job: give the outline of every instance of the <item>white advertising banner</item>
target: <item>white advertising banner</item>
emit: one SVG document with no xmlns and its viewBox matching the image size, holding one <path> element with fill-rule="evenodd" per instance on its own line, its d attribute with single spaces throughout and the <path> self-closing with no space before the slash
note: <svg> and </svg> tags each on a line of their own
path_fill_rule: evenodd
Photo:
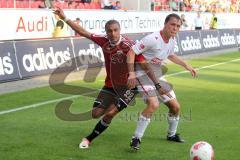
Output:
<svg viewBox="0 0 240 160">
<path fill-rule="evenodd" d="M 41 38 L 50 37 L 53 30 L 53 18 L 54 18 L 50 11 L 42 10 L 0 10 L 0 18 L 2 22 L 0 26 L 0 40 L 22 39 L 37 38 Z"/>
<path fill-rule="evenodd" d="M 138 33 L 158 31 L 163 27 L 165 18 L 170 12 L 145 12 L 123 11 L 107 11 L 103 10 L 99 11 L 89 10 L 66 10 L 65 13 L 67 17 L 73 20 L 80 17 L 80 24 L 89 31 L 100 34 L 104 33 L 104 28 L 105 22 L 111 19 L 115 19 L 119 21 L 122 29 L 122 33 Z M 25 39 L 44 38 L 48 38 L 52 37 L 52 33 L 56 22 L 56 19 L 53 14 L 51 10 L 44 9 L 30 10 L 18 10 L 0 9 L 0 19 L 5 21 L 0 25 L 0 40 Z M 219 24 L 219 28 L 235 28 L 240 27 L 239 14 L 220 14 L 216 16 L 218 16 Z M 194 18 L 196 17 L 196 13 L 187 13 L 186 11 L 185 15 L 189 25 L 188 29 L 193 29 L 193 24 Z M 211 14 L 207 13 L 202 14 L 206 26 L 205 29 L 207 29 L 211 18 Z M 65 36 L 71 36 L 75 33 L 66 25 L 64 25 Z M 178 14 L 181 15 L 180 11 Z"/>
</svg>

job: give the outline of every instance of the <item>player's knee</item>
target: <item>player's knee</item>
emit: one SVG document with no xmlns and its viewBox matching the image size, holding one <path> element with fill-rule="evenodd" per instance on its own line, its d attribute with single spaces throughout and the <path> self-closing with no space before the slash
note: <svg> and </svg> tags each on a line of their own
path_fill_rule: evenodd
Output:
<svg viewBox="0 0 240 160">
<path fill-rule="evenodd" d="M 180 111 L 180 106 L 181 105 L 177 104 L 173 106 L 172 107 L 170 110 L 171 113 L 175 115 L 179 115 Z"/>
<path fill-rule="evenodd" d="M 92 113 L 92 117 L 93 119 L 97 119 L 101 117 L 101 114 L 93 112 Z"/>
<path fill-rule="evenodd" d="M 152 104 L 149 103 L 147 108 L 145 108 L 144 112 L 147 117 L 151 117 L 152 115 L 159 106 L 159 104 L 157 103 L 150 103 Z"/>
<path fill-rule="evenodd" d="M 153 111 L 155 111 L 158 107 L 159 109 L 159 103 L 157 102 L 149 102 L 148 104 L 148 108 Z"/>
<path fill-rule="evenodd" d="M 97 119 L 101 117 L 104 113 L 104 110 L 99 108 L 94 108 L 92 111 L 92 117 L 93 119 Z"/>
</svg>

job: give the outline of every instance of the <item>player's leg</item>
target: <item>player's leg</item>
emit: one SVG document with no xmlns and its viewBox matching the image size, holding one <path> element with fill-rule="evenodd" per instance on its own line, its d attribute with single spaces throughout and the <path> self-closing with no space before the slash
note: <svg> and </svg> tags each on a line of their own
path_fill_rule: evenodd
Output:
<svg viewBox="0 0 240 160">
<path fill-rule="evenodd" d="M 140 146 L 141 140 L 141 139 L 143 136 L 146 129 L 150 122 L 150 119 L 152 115 L 157 108 L 159 108 L 159 102 L 157 97 L 148 97 L 146 100 L 147 106 L 143 111 L 140 116 L 138 120 L 136 129 L 133 137 L 132 138 L 130 145 L 132 148 L 138 150 Z"/>
<path fill-rule="evenodd" d="M 89 134 L 86 138 L 91 142 L 101 134 L 107 129 L 111 122 L 111 121 L 115 114 L 117 114 L 117 113 L 118 112 L 114 113 L 115 112 L 114 108 L 115 110 L 116 108 L 114 104 L 112 104 L 105 110 L 104 114 L 107 113 L 110 115 L 107 115 L 108 116 L 104 115 L 104 117 L 100 119 L 98 123 L 96 125 L 91 134 Z M 112 113 L 110 114 L 115 113 L 114 114 L 114 115 L 111 115 L 109 114 Z"/>
<path fill-rule="evenodd" d="M 116 99 L 119 95 L 117 96 L 116 94 L 114 97 L 111 95 L 107 95 L 103 98 L 106 99 L 107 99 L 112 103 L 110 104 L 105 104 L 108 106 L 105 111 L 104 114 L 103 118 L 98 122 L 94 129 L 92 133 L 86 137 L 90 142 L 101 134 L 107 129 L 111 122 L 114 117 L 121 111 L 125 108 L 127 107 L 127 103 L 120 98 Z M 128 99 L 129 104 L 134 98 L 136 94 L 135 90 L 126 90 L 127 93 L 132 93 L 131 95 L 133 94 L 130 99 Z M 110 92 L 114 93 L 116 92 L 112 91 Z M 125 92 L 122 93 L 125 94 Z"/>
<path fill-rule="evenodd" d="M 105 109 L 103 118 L 99 121 L 93 130 L 91 134 L 90 134 L 85 138 L 83 140 L 84 143 L 87 144 L 87 148 L 91 141 L 92 141 L 107 129 L 111 122 L 114 117 L 121 111 L 128 106 L 127 105 L 127 104 L 133 101 L 137 93 L 136 89 L 128 90 L 130 89 L 121 90 L 118 95 L 113 89 L 109 89 L 107 90 L 108 92 L 106 93 L 112 93 L 110 94 L 105 94 L 101 99 L 102 102 L 105 102 L 103 106 L 110 106 Z M 131 97 L 128 97 L 127 101 L 125 101 L 121 98 L 122 96 L 119 97 L 119 94 L 127 95 L 131 95 Z M 106 100 L 107 100 L 109 101 L 106 102 Z"/>
<path fill-rule="evenodd" d="M 117 105 L 112 104 L 114 105 L 112 105 L 106 110 L 104 115 L 102 119 L 103 119 L 109 126 L 112 120 L 118 113 L 119 112 L 116 106 Z"/>
<path fill-rule="evenodd" d="M 113 118 L 120 112 L 128 106 L 128 104 L 129 104 L 134 101 L 135 97 L 138 93 L 137 88 L 129 89 L 125 88 L 127 87 L 123 87 L 119 90 L 115 89 L 117 93 L 118 97 L 117 99 L 117 103 L 115 105 L 111 105 L 105 112 L 105 114 L 103 118 L 103 120 L 109 124 L 110 124 Z"/>
<path fill-rule="evenodd" d="M 139 117 L 138 120 L 136 128 L 134 134 L 130 143 L 131 148 L 135 149 L 139 149 L 140 145 L 141 138 L 142 138 L 146 129 L 150 122 L 150 119 L 155 110 L 159 107 L 159 102 L 157 96 L 158 95 L 156 91 L 155 86 L 151 80 L 149 79 L 147 75 L 143 75 L 143 76 L 138 77 L 138 90 L 141 94 L 143 99 L 147 106 L 143 111 Z"/>
<path fill-rule="evenodd" d="M 92 141 L 96 138 L 106 130 L 110 124 L 112 120 L 122 109 L 120 110 L 118 109 L 120 108 L 115 105 L 116 104 L 111 104 L 105 111 L 103 118 L 97 123 L 91 134 L 90 134 L 85 138 L 83 140 L 86 145 L 87 143 L 87 148 L 91 141 Z M 121 108 L 125 108 L 127 107 L 123 107 Z"/>
<path fill-rule="evenodd" d="M 94 103 L 92 113 L 93 118 L 98 118 L 102 116 L 111 105 L 116 103 L 115 94 L 114 90 L 111 88 L 109 88 L 103 87 Z M 97 137 L 108 127 L 108 123 L 106 123 L 102 118 L 96 125 L 92 131 L 89 135 L 82 139 L 82 141 L 79 145 L 79 148 L 88 148 L 90 143 Z"/>
<path fill-rule="evenodd" d="M 165 100 L 164 102 L 169 109 L 168 118 L 167 116 L 169 127 L 168 129 L 167 140 L 171 141 L 180 142 L 182 142 L 181 143 L 185 141 L 175 132 L 177 132 L 178 122 L 179 124 L 180 105 L 177 100 L 174 92 L 172 91 L 171 90 L 170 94 L 173 98 Z"/>
<path fill-rule="evenodd" d="M 111 121 L 113 118 L 118 112 L 118 110 L 117 110 L 115 105 L 113 104 L 111 104 L 108 109 L 106 109 L 104 113 L 105 113 L 105 114 L 101 120 L 99 120 L 92 132 L 85 138 L 90 142 L 91 142 L 105 131 L 109 126 L 111 122 Z"/>
<path fill-rule="evenodd" d="M 168 93 L 170 96 L 171 97 L 164 95 L 159 97 L 159 101 L 165 104 L 169 109 L 168 118 L 167 116 L 169 127 L 168 129 L 167 140 L 178 142 L 184 142 L 184 140 L 178 135 L 180 134 L 176 134 L 177 129 L 179 121 L 180 108 L 180 104 L 178 102 L 176 98 L 176 96 L 173 90 L 172 90 Z M 160 80 L 167 82 L 167 80 L 163 77 L 161 77 Z"/>
<path fill-rule="evenodd" d="M 104 106 L 98 105 L 96 107 L 95 103 L 93 106 L 92 113 L 92 117 L 93 119 L 97 119 L 101 117 L 105 112 L 105 110 L 106 110 Z"/>
<path fill-rule="evenodd" d="M 91 142 L 94 138 L 98 136 L 99 135 L 95 134 L 96 130 L 99 130 L 98 123 L 94 128 L 93 130 L 88 136 L 84 137 L 79 145 L 79 148 L 83 149 L 88 148 Z M 105 111 L 106 110 L 100 107 L 94 107 L 92 110 L 92 116 L 93 118 L 97 118 L 101 117 L 104 113 Z"/>
</svg>

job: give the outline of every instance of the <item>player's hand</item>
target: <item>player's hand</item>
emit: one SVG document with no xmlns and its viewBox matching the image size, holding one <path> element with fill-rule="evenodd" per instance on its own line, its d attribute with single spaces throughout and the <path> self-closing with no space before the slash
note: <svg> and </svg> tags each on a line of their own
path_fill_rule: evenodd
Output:
<svg viewBox="0 0 240 160">
<path fill-rule="evenodd" d="M 193 77 L 197 77 L 197 72 L 192 66 L 188 65 L 187 67 L 186 65 L 186 69 L 190 72 Z"/>
<path fill-rule="evenodd" d="M 66 17 L 62 9 L 57 7 L 57 9 L 56 7 L 53 11 L 54 14 L 58 15 L 60 19 L 64 20 Z"/>
<path fill-rule="evenodd" d="M 158 90 L 157 88 L 158 93 L 161 95 L 167 94 L 169 92 L 163 88 L 159 88 Z"/>
<path fill-rule="evenodd" d="M 127 87 L 130 89 L 135 88 L 136 84 L 136 77 L 135 72 L 129 72 L 128 80 L 127 83 Z"/>
<path fill-rule="evenodd" d="M 170 92 L 164 89 L 165 88 L 161 88 L 157 90 L 159 91 L 158 92 L 160 96 L 166 95 L 167 96 L 170 98 L 172 98 L 172 96 L 168 93 Z"/>
</svg>

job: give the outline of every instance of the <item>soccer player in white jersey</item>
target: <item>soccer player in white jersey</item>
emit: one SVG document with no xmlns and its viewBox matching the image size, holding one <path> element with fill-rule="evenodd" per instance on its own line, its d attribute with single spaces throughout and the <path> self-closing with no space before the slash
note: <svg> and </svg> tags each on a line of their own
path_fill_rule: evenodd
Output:
<svg viewBox="0 0 240 160">
<path fill-rule="evenodd" d="M 144 68 L 150 68 L 154 76 L 141 75 L 141 73 L 137 71 L 140 66 L 136 66 L 136 70 L 139 82 L 138 89 L 142 92 L 143 98 L 147 106 L 142 112 L 139 118 L 135 132 L 130 144 L 131 148 L 135 149 L 139 149 L 140 143 L 146 129 L 150 121 L 151 116 L 157 108 L 159 108 L 160 103 L 164 103 L 169 109 L 168 118 L 167 116 L 169 126 L 167 136 L 167 140 L 177 142 L 184 142 L 184 140 L 176 133 L 179 120 L 180 105 L 177 100 L 173 90 L 164 95 L 160 93 L 161 87 L 160 79 L 162 79 L 162 73 L 160 68 L 163 63 L 163 61 L 167 59 L 181 66 L 187 70 L 191 73 L 194 78 L 197 74 L 193 67 L 188 64 L 175 54 L 174 53 L 175 40 L 175 36 L 179 30 L 181 25 L 181 21 L 180 17 L 176 14 L 171 14 L 166 17 L 164 24 L 164 27 L 161 31 L 150 34 L 146 36 L 138 42 L 132 47 L 132 51 L 136 53 L 136 60 L 143 66 L 147 66 Z"/>
</svg>

